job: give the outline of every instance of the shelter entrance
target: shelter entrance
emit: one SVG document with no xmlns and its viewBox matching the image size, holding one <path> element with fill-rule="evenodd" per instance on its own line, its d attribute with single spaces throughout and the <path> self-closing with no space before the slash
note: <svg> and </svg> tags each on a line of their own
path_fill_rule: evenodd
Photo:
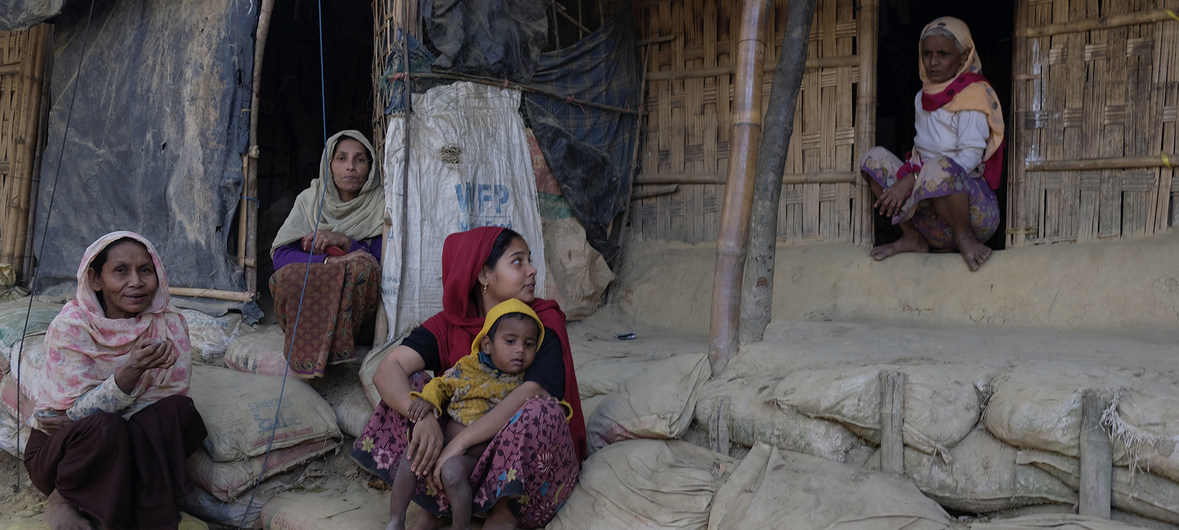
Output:
<svg viewBox="0 0 1179 530">
<path fill-rule="evenodd" d="M 981 2 L 965 2 L 949 3 L 932 0 L 885 0 L 880 4 L 876 136 L 876 143 L 899 155 L 912 149 L 914 132 L 914 96 L 921 87 L 918 70 L 918 40 L 922 29 L 929 21 L 941 16 L 952 16 L 963 20 L 970 28 L 983 67 L 982 71 L 994 88 L 1004 108 L 1005 118 L 1010 131 L 1012 105 L 1011 94 L 1014 16 L 1015 5 L 997 5 Z M 1000 224 L 996 234 L 985 244 L 995 249 L 1005 248 L 1008 174 L 1005 170 L 1001 186 L 996 192 L 1001 214 Z M 887 243 L 900 238 L 900 229 L 878 213 L 874 213 L 874 245 Z"/>
<path fill-rule="evenodd" d="M 264 285 L 272 270 L 269 258 L 270 243 L 293 205 L 294 197 L 318 176 L 319 161 L 326 137 L 344 129 L 356 129 L 371 137 L 373 47 L 372 42 L 373 14 L 370 2 L 362 0 L 341 0 L 325 5 L 321 14 L 315 2 L 276 2 L 266 43 L 260 94 L 258 181 L 259 185 L 258 268 L 259 286 Z M 320 37 L 322 19 L 322 71 Z"/>
</svg>

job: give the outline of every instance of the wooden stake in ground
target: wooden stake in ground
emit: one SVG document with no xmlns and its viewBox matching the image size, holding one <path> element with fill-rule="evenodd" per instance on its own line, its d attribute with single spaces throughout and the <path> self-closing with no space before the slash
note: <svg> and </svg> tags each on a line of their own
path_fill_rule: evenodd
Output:
<svg viewBox="0 0 1179 530">
<path fill-rule="evenodd" d="M 761 89 L 766 46 L 765 41 L 767 13 L 771 7 L 770 0 L 743 0 L 742 20 L 736 58 L 737 74 L 733 87 L 734 93 L 730 144 L 731 148 L 716 256 L 716 271 L 710 327 L 709 359 L 713 376 L 721 373 L 736 350 L 739 326 L 741 286 L 744 267 L 753 190 L 754 160 L 761 127 Z"/>
<path fill-rule="evenodd" d="M 1104 411 L 1110 406 L 1111 397 L 1102 392 L 1090 389 L 1082 391 L 1082 414 L 1080 430 L 1080 465 L 1079 514 L 1107 519 L 1111 517 L 1112 479 L 1112 445 L 1109 435 L 1101 421 Z"/>
<path fill-rule="evenodd" d="M 760 341 L 771 316 L 773 291 L 774 258 L 776 254 L 777 224 L 780 198 L 787 153 L 793 131 L 794 117 L 805 69 L 810 31 L 817 0 L 793 0 L 788 4 L 781 48 L 772 82 L 769 105 L 757 153 L 757 161 L 750 229 L 750 256 L 745 265 L 745 279 L 742 291 L 740 340 L 744 343 Z"/>
</svg>

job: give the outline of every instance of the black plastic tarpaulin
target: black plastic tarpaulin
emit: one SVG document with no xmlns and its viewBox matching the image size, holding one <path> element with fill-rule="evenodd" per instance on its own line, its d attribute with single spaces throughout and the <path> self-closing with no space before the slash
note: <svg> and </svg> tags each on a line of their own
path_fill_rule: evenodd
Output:
<svg viewBox="0 0 1179 530">
<path fill-rule="evenodd" d="M 34 25 L 59 14 L 63 8 L 65 0 L 0 0 L 0 30 L 7 31 L 22 30 L 27 29 Z"/>
<path fill-rule="evenodd" d="M 150 239 L 161 253 L 172 286 L 244 292 L 246 284 L 234 250 L 227 246 L 243 183 L 242 155 L 247 151 L 253 52 L 259 4 L 246 0 L 119 0 L 96 2 L 92 18 L 88 18 L 90 2 L 72 2 L 56 19 L 47 143 L 42 158 L 33 246 L 37 261 L 35 291 L 50 294 L 72 294 L 78 262 L 85 248 L 101 235 L 114 230 L 133 230 Z"/>
<path fill-rule="evenodd" d="M 557 96 L 531 92 L 524 95 L 524 107 L 539 145 L 573 212 L 586 230 L 588 240 L 609 263 L 614 263 L 618 253 L 621 230 L 620 215 L 624 212 L 634 171 L 633 152 L 639 115 L 579 104 L 575 101 L 587 101 L 617 108 L 639 110 L 641 102 L 640 62 L 634 28 L 630 12 L 624 10 L 605 25 L 573 46 L 542 54 L 540 66 L 529 85 Z"/>
</svg>

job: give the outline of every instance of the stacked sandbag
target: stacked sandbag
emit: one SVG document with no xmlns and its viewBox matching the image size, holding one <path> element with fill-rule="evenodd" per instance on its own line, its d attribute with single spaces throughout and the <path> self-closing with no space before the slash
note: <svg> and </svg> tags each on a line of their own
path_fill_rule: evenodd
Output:
<svg viewBox="0 0 1179 530">
<path fill-rule="evenodd" d="M 716 493 L 708 520 L 708 530 L 743 528 L 782 528 L 787 526 L 793 530 L 824 529 L 871 529 L 940 530 L 949 527 L 950 517 L 936 502 L 926 497 L 904 478 L 882 473 L 872 472 L 806 455 L 780 450 L 765 444 L 756 444 Z"/>
<path fill-rule="evenodd" d="M 240 372 L 274 376 L 284 376 L 287 372 L 287 365 L 285 347 L 285 334 L 279 326 L 271 326 L 257 332 L 244 334 L 238 337 L 230 343 L 224 355 L 224 362 L 226 366 Z"/>
<path fill-rule="evenodd" d="M 970 433 L 978 421 L 980 406 L 975 384 L 963 378 L 959 369 L 947 365 L 919 366 L 879 366 L 827 368 L 801 370 L 790 373 L 779 382 L 774 392 L 774 401 L 778 406 L 791 408 L 810 417 L 837 421 L 874 445 L 880 443 L 881 394 L 879 380 L 880 370 L 899 370 L 905 374 L 903 440 L 905 445 L 925 453 L 947 457 L 949 449 Z"/>
<path fill-rule="evenodd" d="M 35 408 L 27 390 L 28 384 L 22 380 L 18 386 L 17 375 L 23 378 L 41 371 L 44 367 L 44 334 L 36 334 L 17 341 L 13 346 L 14 364 L 16 360 L 16 352 L 20 352 L 20 372 L 14 369 L 0 377 L 0 448 L 14 456 L 20 457 L 26 444 L 32 428 L 28 426 L 28 420 Z"/>
<path fill-rule="evenodd" d="M 591 452 L 622 440 L 637 438 L 671 439 L 680 437 L 690 426 L 696 406 L 698 391 L 711 374 L 707 354 L 700 353 L 679 355 L 648 365 L 633 375 L 615 392 L 605 397 L 587 421 L 587 445 Z"/>
<path fill-rule="evenodd" d="M 36 301 L 30 305 L 29 300 L 27 298 L 0 303 L 0 373 L 8 371 L 10 358 L 13 354 L 14 347 L 24 336 L 43 335 L 51 322 L 60 311 L 62 305 Z"/>
<path fill-rule="evenodd" d="M 708 527 L 710 509 L 717 490 L 736 466 L 735 459 L 677 440 L 630 440 L 613 444 L 594 453 L 583 464 L 578 485 L 547 528 L 551 530 L 682 529 L 703 529 Z M 754 528 L 754 526 L 736 526 L 728 528 Z"/>
<path fill-rule="evenodd" d="M 1054 503 L 1075 504 L 1077 499 L 1076 489 L 1035 465 L 1020 461 L 1017 449 L 1001 442 L 980 428 L 974 430 L 950 450 L 950 458 L 945 459 L 907 447 L 904 451 L 904 474 L 926 495 L 948 509 L 968 513 L 990 513 L 1019 507 Z M 879 468 L 879 452 L 870 464 L 874 468 Z"/>
<path fill-rule="evenodd" d="M 709 425 L 713 417 L 720 409 L 720 404 L 724 401 L 727 413 L 724 419 L 727 423 L 730 441 L 748 447 L 760 442 L 783 449 L 845 463 L 852 452 L 866 446 L 861 439 L 838 422 L 808 417 L 788 407 L 780 407 L 774 404 L 772 391 L 775 383 L 773 379 L 753 379 L 723 375 L 704 384 L 701 388 L 695 411 L 695 420 L 702 425 Z"/>
<path fill-rule="evenodd" d="M 304 383 L 295 379 L 242 373 L 231 370 L 206 366 L 194 366 L 189 394 L 203 418 L 209 433 L 202 448 L 189 459 L 190 475 L 196 483 L 224 502 L 232 500 L 258 481 L 336 449 L 342 437 L 333 410 L 321 396 Z"/>
<path fill-rule="evenodd" d="M 969 526 L 970 530 L 1039 530 L 1043 529 L 1058 530 L 1132 530 L 1140 527 L 1102 519 L 1096 517 L 1070 514 L 1045 514 L 1041 515 L 1031 515 L 999 520 L 974 523 Z"/>
<path fill-rule="evenodd" d="M 1112 470 L 1111 497 L 1111 507 L 1172 524 L 1179 524 L 1179 484 L 1151 473 L 1135 472 L 1123 467 L 1115 466 Z M 1074 490 L 1080 490 L 1080 464 L 1079 459 L 1045 451 L 1024 450 L 1019 452 L 1018 461 L 1022 464 L 1035 466 L 1057 478 Z"/>
<path fill-rule="evenodd" d="M 352 482 L 347 490 L 338 495 L 329 495 L 308 491 L 288 491 L 276 495 L 265 503 L 261 515 L 267 530 L 325 530 L 348 529 L 383 529 L 389 521 L 389 492 L 371 489 Z M 412 502 L 407 512 L 407 521 L 413 522 L 422 510 Z"/>
<path fill-rule="evenodd" d="M 184 316 L 188 326 L 192 359 L 207 364 L 219 364 L 226 353 L 231 343 L 237 338 L 243 327 L 241 313 L 229 313 L 216 317 L 207 314 L 193 309 L 182 309 L 178 311 Z"/>
</svg>

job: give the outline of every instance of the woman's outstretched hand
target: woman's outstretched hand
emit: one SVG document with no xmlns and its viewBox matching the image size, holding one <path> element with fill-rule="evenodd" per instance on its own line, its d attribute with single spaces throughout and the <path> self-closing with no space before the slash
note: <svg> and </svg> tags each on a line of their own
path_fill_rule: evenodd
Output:
<svg viewBox="0 0 1179 530">
<path fill-rule="evenodd" d="M 879 213 L 887 217 L 892 217 L 902 213 L 904 204 L 908 199 L 912 192 L 915 186 L 915 178 L 912 173 L 903 177 L 891 186 L 883 191 L 881 195 L 874 203 L 873 208 L 878 209 Z"/>
<path fill-rule="evenodd" d="M 342 249 L 347 249 L 351 247 L 352 241 L 345 234 L 328 230 L 319 230 L 316 232 L 304 235 L 301 241 L 301 246 L 304 252 L 316 254 L 326 254 L 328 246 L 336 246 Z"/>
<path fill-rule="evenodd" d="M 434 415 L 429 415 L 412 425 L 410 441 L 406 450 L 406 455 L 412 455 L 411 469 L 417 476 L 422 477 L 430 475 L 433 470 L 440 452 L 442 451 L 444 439 L 440 425 Z"/>
</svg>

